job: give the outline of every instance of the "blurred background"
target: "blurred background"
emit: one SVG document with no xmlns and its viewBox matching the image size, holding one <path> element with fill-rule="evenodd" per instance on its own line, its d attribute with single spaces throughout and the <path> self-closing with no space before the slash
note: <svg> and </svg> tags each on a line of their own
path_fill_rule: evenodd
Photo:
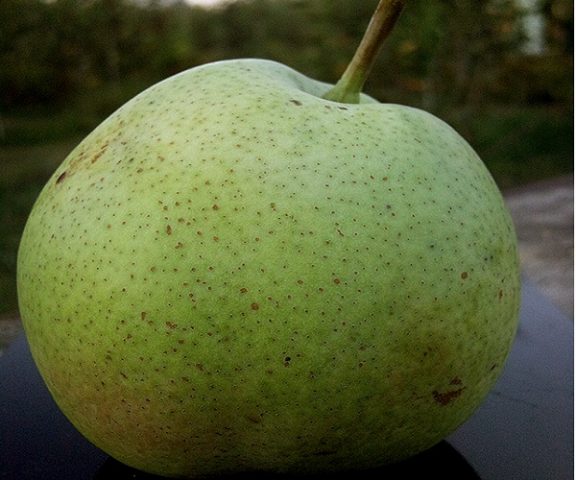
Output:
<svg viewBox="0 0 576 480">
<path fill-rule="evenodd" d="M 277 60 L 317 79 L 334 83 L 347 66 L 378 0 L 209 0 L 199 1 L 129 0 L 0 0 L 0 350 L 19 330 L 15 277 L 17 249 L 24 223 L 39 191 L 60 162 L 87 133 L 132 96 L 165 77 L 206 62 L 230 58 L 257 57 Z M 508 199 L 519 233 L 524 270 L 545 290 L 554 282 L 549 292 L 554 301 L 572 317 L 573 299 L 573 2 L 569 0 L 410 0 L 396 29 L 389 38 L 364 90 L 383 102 L 400 103 L 426 109 L 452 124 L 479 153 Z"/>
</svg>

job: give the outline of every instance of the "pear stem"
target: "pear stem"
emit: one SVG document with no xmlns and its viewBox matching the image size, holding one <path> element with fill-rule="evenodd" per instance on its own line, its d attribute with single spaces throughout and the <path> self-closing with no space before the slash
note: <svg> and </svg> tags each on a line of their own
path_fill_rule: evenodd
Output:
<svg viewBox="0 0 576 480">
<path fill-rule="evenodd" d="M 380 0 L 363 37 L 352 59 L 338 82 L 322 98 L 329 100 L 344 103 L 359 103 L 361 91 L 384 41 L 392 30 L 398 18 L 404 7 L 406 0 Z"/>
</svg>

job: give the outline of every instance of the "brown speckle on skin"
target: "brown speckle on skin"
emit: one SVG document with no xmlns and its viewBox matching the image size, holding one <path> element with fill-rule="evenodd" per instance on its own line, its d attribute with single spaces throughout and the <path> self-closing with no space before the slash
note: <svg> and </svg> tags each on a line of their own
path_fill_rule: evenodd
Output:
<svg viewBox="0 0 576 480">
<path fill-rule="evenodd" d="M 257 424 L 261 423 L 261 418 L 260 416 L 252 415 L 247 415 L 246 418 L 249 421 L 255 424 Z"/>
<path fill-rule="evenodd" d="M 291 99 L 290 102 L 297 106 L 301 106 L 302 104 L 303 103 L 299 101 L 294 99 Z"/>
<path fill-rule="evenodd" d="M 456 376 L 450 381 L 450 385 L 462 385 L 462 380 L 457 376 Z"/>
<path fill-rule="evenodd" d="M 259 308 L 259 304 L 255 302 L 254 301 L 251 305 L 251 309 L 254 310 L 258 310 Z"/>
<path fill-rule="evenodd" d="M 56 184 L 58 184 L 62 182 L 66 177 L 67 173 L 68 172 L 64 171 L 58 176 L 56 180 Z"/>
<path fill-rule="evenodd" d="M 333 281 L 334 283 L 338 285 L 339 283 L 340 285 L 341 281 L 339 278 L 335 278 Z"/>
<path fill-rule="evenodd" d="M 167 225 L 166 229 L 166 233 L 169 235 L 173 234 L 172 233 L 172 229 L 170 225 Z"/>
<path fill-rule="evenodd" d="M 459 397 L 464 389 L 464 387 L 458 389 L 445 392 L 439 392 L 435 390 L 432 393 L 434 400 L 442 406 L 445 406 L 449 404 L 453 401 L 458 397 Z"/>
<path fill-rule="evenodd" d="M 108 146 L 108 143 L 106 143 L 102 145 L 99 152 L 98 152 L 92 157 L 91 162 L 92 164 L 96 162 L 106 150 Z"/>
<path fill-rule="evenodd" d="M 175 329 L 177 326 L 178 325 L 174 323 L 169 321 L 166 321 L 165 323 L 168 328 L 171 329 Z"/>
<path fill-rule="evenodd" d="M 462 272 L 461 275 L 461 279 L 466 280 L 464 279 L 468 278 L 468 273 L 466 272 Z"/>
</svg>

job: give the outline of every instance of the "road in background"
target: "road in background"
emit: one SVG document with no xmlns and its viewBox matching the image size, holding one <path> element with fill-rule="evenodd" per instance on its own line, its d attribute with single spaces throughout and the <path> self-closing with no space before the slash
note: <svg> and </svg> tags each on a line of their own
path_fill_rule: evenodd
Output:
<svg viewBox="0 0 576 480">
<path fill-rule="evenodd" d="M 574 175 L 541 182 L 506 192 L 505 198 L 515 224 L 518 238 L 520 259 L 524 275 L 539 287 L 546 296 L 573 319 L 574 310 Z"/>
</svg>

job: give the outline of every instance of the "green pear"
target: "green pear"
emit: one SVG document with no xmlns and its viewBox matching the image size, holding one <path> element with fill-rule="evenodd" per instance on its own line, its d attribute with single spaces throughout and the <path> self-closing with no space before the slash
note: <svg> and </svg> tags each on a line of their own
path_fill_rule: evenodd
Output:
<svg viewBox="0 0 576 480">
<path fill-rule="evenodd" d="M 21 240 L 18 262 L 19 301 L 26 334 L 37 366 L 60 409 L 91 442 L 120 461 L 144 471 L 180 478 L 239 471 L 306 472 L 369 468 L 404 459 L 436 444 L 463 423 L 480 405 L 500 373 L 516 332 L 519 300 L 519 270 L 513 226 L 495 182 L 475 152 L 451 127 L 426 112 L 405 106 L 382 104 L 363 94 L 355 104 L 332 100 L 335 89 L 270 60 L 243 59 L 209 64 L 180 73 L 144 91 L 105 120 L 63 161 L 37 199 Z"/>
</svg>

